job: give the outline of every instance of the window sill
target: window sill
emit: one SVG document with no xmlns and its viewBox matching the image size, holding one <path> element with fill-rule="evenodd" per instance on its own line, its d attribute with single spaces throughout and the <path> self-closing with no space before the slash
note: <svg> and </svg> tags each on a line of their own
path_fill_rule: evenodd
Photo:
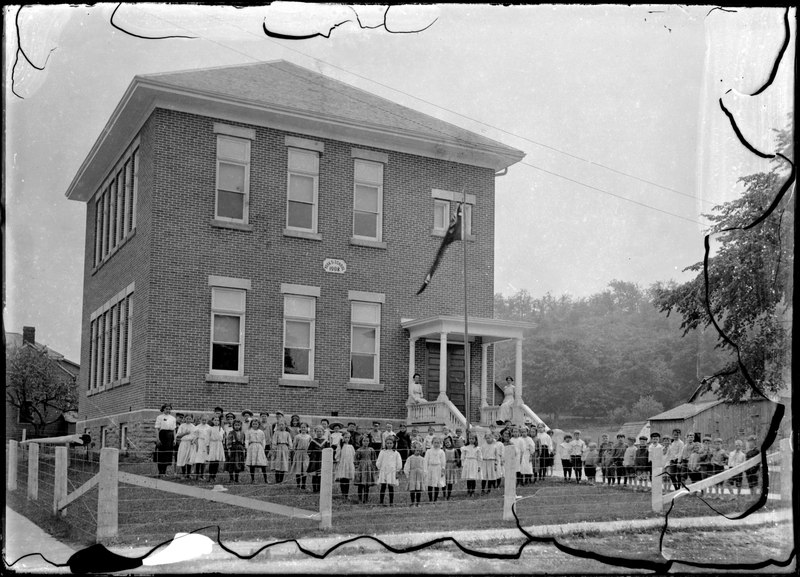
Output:
<svg viewBox="0 0 800 577">
<path fill-rule="evenodd" d="M 103 386 L 87 392 L 86 396 L 88 397 L 103 392 L 117 388 L 121 386 L 126 385 L 130 383 L 130 377 L 126 377 L 124 378 L 113 382 Z"/>
<path fill-rule="evenodd" d="M 352 381 L 347 383 L 346 389 L 351 390 L 379 391 L 385 391 L 385 385 L 381 383 L 370 383 L 354 382 Z"/>
<path fill-rule="evenodd" d="M 292 379 L 280 378 L 278 382 L 279 386 L 291 387 L 310 388 L 319 388 L 319 380 L 297 379 Z"/>
<path fill-rule="evenodd" d="M 226 229 L 244 231 L 248 232 L 252 232 L 253 226 L 250 224 L 233 222 L 215 219 L 211 219 L 210 223 L 212 227 Z"/>
<path fill-rule="evenodd" d="M 319 233 L 315 233 L 307 231 L 296 230 L 287 228 L 283 228 L 283 235 L 285 236 L 313 240 L 322 241 L 322 235 Z"/>
<path fill-rule="evenodd" d="M 91 274 L 93 275 L 99 270 L 118 252 L 134 237 L 136 233 L 136 229 L 134 228 L 104 257 L 102 261 L 95 266 L 92 270 Z"/>
<path fill-rule="evenodd" d="M 385 242 L 373 240 L 363 239 L 351 237 L 350 240 L 350 244 L 356 246 L 361 246 L 382 249 L 387 249 L 387 243 Z"/>
<path fill-rule="evenodd" d="M 205 381 L 208 382 L 230 383 L 247 384 L 249 383 L 249 377 L 247 376 L 228 375 L 212 374 L 205 374 Z"/>
<path fill-rule="evenodd" d="M 439 230 L 433 229 L 431 233 L 431 236 L 440 237 L 444 237 L 446 233 L 446 231 Z M 475 242 L 476 238 L 474 234 L 468 234 L 470 235 L 466 235 L 466 240 L 471 242 Z M 457 239 L 455 240 L 461 240 L 459 239 L 461 238 Z"/>
</svg>

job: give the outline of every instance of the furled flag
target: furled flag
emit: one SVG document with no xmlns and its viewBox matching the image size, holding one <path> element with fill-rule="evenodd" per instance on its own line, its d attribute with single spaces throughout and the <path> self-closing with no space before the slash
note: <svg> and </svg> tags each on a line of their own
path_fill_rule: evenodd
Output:
<svg viewBox="0 0 800 577">
<path fill-rule="evenodd" d="M 463 201 L 457 207 L 451 218 L 449 226 L 435 257 L 434 261 L 421 287 L 416 294 L 419 295 L 427 288 L 434 274 L 447 247 L 455 240 L 461 240 L 462 234 L 462 223 Z"/>
</svg>

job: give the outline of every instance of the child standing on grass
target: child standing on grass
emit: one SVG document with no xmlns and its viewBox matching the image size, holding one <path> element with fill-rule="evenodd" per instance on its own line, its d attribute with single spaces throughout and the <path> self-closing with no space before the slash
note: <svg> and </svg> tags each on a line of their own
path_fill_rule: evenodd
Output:
<svg viewBox="0 0 800 577">
<path fill-rule="evenodd" d="M 454 445 L 452 437 L 445 437 L 443 444 L 443 450 L 445 454 L 445 487 L 444 496 L 446 500 L 450 500 L 453 486 L 457 483 L 458 478 L 457 461 L 457 450 Z"/>
<path fill-rule="evenodd" d="M 277 424 L 277 428 L 273 436 L 273 457 L 271 461 L 271 466 L 275 475 L 275 482 L 279 484 L 284 481 L 284 475 L 289 471 L 290 465 L 290 448 L 292 441 L 290 433 L 286 429 L 286 424 L 281 418 Z"/>
<path fill-rule="evenodd" d="M 291 474 L 295 474 L 296 486 L 302 490 L 306 490 L 306 480 L 309 461 L 308 448 L 311 441 L 311 437 L 308 433 L 308 424 L 302 422 L 299 427 L 299 432 L 294 438 L 292 450 L 292 461 Z"/>
<path fill-rule="evenodd" d="M 399 453 L 394 450 L 394 436 L 389 436 L 384 441 L 385 447 L 381 451 L 376 462 L 376 466 L 378 470 L 378 479 L 377 481 L 380 486 L 380 504 L 385 507 L 384 496 L 387 486 L 389 491 L 389 507 L 393 506 L 394 492 L 394 487 L 398 485 L 397 473 L 402 471 L 402 461 Z"/>
<path fill-rule="evenodd" d="M 723 472 L 728 459 L 728 455 L 725 451 L 723 445 L 723 440 L 716 437 L 710 459 L 711 468 L 710 473 L 712 476 L 717 474 Z M 719 496 L 715 498 L 722 498 L 724 489 L 722 481 L 713 486 L 709 492 Z"/>
<path fill-rule="evenodd" d="M 593 486 L 595 483 L 597 465 L 599 461 L 599 454 L 596 442 L 590 442 L 583 456 L 583 465 L 586 479 L 589 484 Z"/>
<path fill-rule="evenodd" d="M 563 440 L 558 446 L 558 457 L 561 461 L 563 472 L 564 482 L 568 482 L 571 478 L 572 474 L 572 462 L 571 458 L 572 446 L 572 436 L 568 433 L 564 435 Z"/>
<path fill-rule="evenodd" d="M 537 441 L 529 435 L 529 431 L 527 427 L 523 427 L 521 432 L 522 444 L 521 462 L 522 484 L 527 485 L 536 482 L 536 478 L 534 466 L 538 460 L 537 453 Z"/>
<path fill-rule="evenodd" d="M 634 438 L 630 437 L 627 440 L 627 447 L 624 454 L 623 461 L 623 465 L 626 477 L 625 480 L 625 485 L 627 486 L 629 480 L 632 489 L 634 486 L 636 474 L 635 465 L 636 446 Z"/>
<path fill-rule="evenodd" d="M 209 439 L 208 459 L 209 467 L 209 482 L 215 483 L 220 464 L 224 462 L 225 454 L 224 448 L 225 432 L 220 422 L 220 417 L 215 415 L 212 419 L 212 422 Z"/>
<path fill-rule="evenodd" d="M 425 479 L 424 460 L 422 453 L 424 446 L 421 442 L 414 442 L 412 445 L 413 454 L 407 458 L 404 468 L 404 472 L 408 480 L 408 489 L 410 492 L 410 506 L 419 506 L 420 499 Z"/>
<path fill-rule="evenodd" d="M 322 450 L 331 446 L 329 442 L 324 439 L 324 429 L 321 425 L 314 428 L 314 438 L 310 441 L 308 451 L 309 457 L 308 474 L 311 478 L 312 492 L 319 493 L 321 481 L 321 470 Z"/>
<path fill-rule="evenodd" d="M 441 440 L 435 437 L 432 442 L 432 448 L 426 451 L 424 459 L 425 466 L 426 484 L 428 492 L 429 502 L 435 502 L 438 500 L 439 488 L 444 486 L 446 459 L 445 453 L 441 448 Z"/>
<path fill-rule="evenodd" d="M 267 465 L 267 460 L 265 452 L 265 435 L 261 427 L 259 419 L 252 419 L 246 437 L 247 449 L 246 460 L 246 464 L 249 468 L 250 473 L 251 483 L 254 483 L 255 469 L 261 469 L 265 484 L 268 482 L 266 469 Z"/>
<path fill-rule="evenodd" d="M 728 467 L 731 468 L 740 465 L 746 461 L 745 454 L 743 450 L 743 444 L 741 440 L 735 440 L 735 448 L 728 456 Z M 741 495 L 742 481 L 743 474 L 737 474 L 729 479 L 728 483 L 730 486 L 731 497 L 729 498 L 732 500 Z M 738 495 L 734 495 L 734 488 L 738 488 Z"/>
<path fill-rule="evenodd" d="M 481 450 L 481 463 L 480 467 L 481 471 L 481 495 L 490 494 L 491 489 L 495 487 L 498 479 L 498 473 L 499 459 L 502 449 L 500 443 L 496 442 L 493 433 L 487 433 L 485 436 L 485 445 Z M 488 483 L 488 491 L 487 488 L 487 481 Z"/>
<path fill-rule="evenodd" d="M 760 468 L 760 464 L 758 464 L 753 467 L 746 470 L 745 473 L 751 498 L 755 498 L 758 485 L 758 475 Z M 757 439 L 755 435 L 751 435 L 746 439 L 745 452 L 745 459 L 747 460 L 751 459 L 759 454 L 759 450 L 756 445 Z"/>
<path fill-rule="evenodd" d="M 523 464 L 525 444 L 520 432 L 520 428 L 514 425 L 511 429 L 511 433 L 510 444 L 514 445 L 516 458 L 517 462 L 516 481 L 517 486 L 522 486 L 523 482 Z"/>
<path fill-rule="evenodd" d="M 603 478 L 603 482 L 606 484 L 611 484 L 613 479 L 613 444 L 609 439 L 609 434 L 602 434 L 599 446 L 598 447 L 600 462 Z"/>
<path fill-rule="evenodd" d="M 346 431 L 342 435 L 341 442 L 335 448 L 336 471 L 335 478 L 339 481 L 341 493 L 344 500 L 348 500 L 350 484 L 355 475 L 355 468 L 354 464 L 355 456 L 355 449 L 350 443 L 350 432 Z"/>
<path fill-rule="evenodd" d="M 226 468 L 229 474 L 230 480 L 238 484 L 239 480 L 239 474 L 244 470 L 245 452 L 245 436 L 242 430 L 242 422 L 237 419 L 233 421 L 232 429 L 228 434 L 226 438 L 226 445 L 228 457 L 226 461 Z"/>
<path fill-rule="evenodd" d="M 208 423 L 208 417 L 204 414 L 200 416 L 200 424 L 195 427 L 194 436 L 194 441 L 196 448 L 193 461 L 195 466 L 195 477 L 198 481 L 202 479 L 205 473 L 205 465 L 208 455 L 208 446 L 210 438 L 211 427 Z"/>
<path fill-rule="evenodd" d="M 580 437 L 581 433 L 578 429 L 573 432 L 573 437 L 571 453 L 571 464 L 575 474 L 576 479 L 576 483 L 580 483 L 581 479 L 583 466 L 582 465 L 582 455 L 586 448 L 586 444 Z"/>
<path fill-rule="evenodd" d="M 640 486 L 642 491 L 647 491 L 648 471 L 648 461 L 647 438 L 644 436 L 640 436 L 638 440 L 639 442 L 635 454 L 634 463 L 636 474 L 636 491 Z"/>
<path fill-rule="evenodd" d="M 260 420 L 261 428 L 265 436 L 265 441 L 264 450 L 267 460 L 267 469 L 269 469 L 269 462 L 271 454 L 272 434 L 272 429 L 268 422 L 269 413 L 265 411 L 260 413 L 259 422 Z"/>
<path fill-rule="evenodd" d="M 175 439 L 179 441 L 179 447 L 177 457 L 177 465 L 186 479 L 190 479 L 192 465 L 194 461 L 194 454 L 196 447 L 194 443 L 194 427 L 192 414 L 185 414 L 183 420 L 179 427 Z"/>
<path fill-rule="evenodd" d="M 358 489 L 359 503 L 368 503 L 370 487 L 375 484 L 375 464 L 376 458 L 373 450 L 370 445 L 370 440 L 368 435 L 362 435 L 361 440 L 361 447 L 355 452 L 355 472 L 354 483 Z"/>
<path fill-rule="evenodd" d="M 482 451 L 478 443 L 478 436 L 473 434 L 470 437 L 470 443 L 461 449 L 462 476 L 467 482 L 467 496 L 470 497 L 474 496 L 476 488 L 476 482 L 481 476 Z"/>
</svg>

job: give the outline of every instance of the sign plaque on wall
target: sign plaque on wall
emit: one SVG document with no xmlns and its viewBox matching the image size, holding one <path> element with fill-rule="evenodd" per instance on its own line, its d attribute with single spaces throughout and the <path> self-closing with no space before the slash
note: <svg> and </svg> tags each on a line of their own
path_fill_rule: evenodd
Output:
<svg viewBox="0 0 800 577">
<path fill-rule="evenodd" d="M 347 267 L 346 262 L 341 259 L 326 258 L 323 263 L 323 268 L 325 272 L 332 273 L 345 274 Z"/>
</svg>

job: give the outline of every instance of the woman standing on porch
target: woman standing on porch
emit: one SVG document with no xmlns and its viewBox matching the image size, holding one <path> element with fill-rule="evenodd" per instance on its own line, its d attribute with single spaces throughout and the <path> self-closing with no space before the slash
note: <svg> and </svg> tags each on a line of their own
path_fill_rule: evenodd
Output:
<svg viewBox="0 0 800 577">
<path fill-rule="evenodd" d="M 513 416 L 513 406 L 515 394 L 515 389 L 514 380 L 510 375 L 506 379 L 506 384 L 503 390 L 504 394 L 504 398 L 499 408 L 497 416 L 497 424 L 502 425 L 507 420 L 512 420 Z"/>
</svg>

